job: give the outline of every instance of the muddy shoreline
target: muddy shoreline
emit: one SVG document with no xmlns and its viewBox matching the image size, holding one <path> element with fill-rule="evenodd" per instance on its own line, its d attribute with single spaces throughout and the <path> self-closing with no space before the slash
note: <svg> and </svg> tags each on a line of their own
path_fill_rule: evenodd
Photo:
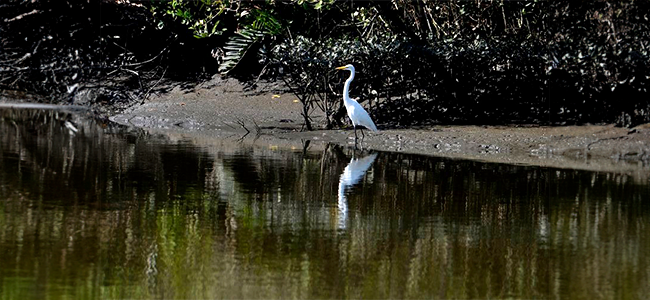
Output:
<svg viewBox="0 0 650 300">
<path fill-rule="evenodd" d="M 639 179 L 647 180 L 650 169 L 650 129 L 642 126 L 632 129 L 617 127 L 611 125 L 557 126 L 449 126 L 441 125 L 410 129 L 382 129 L 377 133 L 368 133 L 362 143 L 362 148 L 383 151 L 394 151 L 489 162 L 613 172 L 630 174 Z M 215 76 L 212 80 L 187 88 L 176 87 L 165 93 L 155 95 L 142 105 L 138 105 L 111 117 L 113 121 L 154 131 L 172 132 L 205 142 L 206 138 L 230 139 L 235 142 L 296 149 L 302 147 L 308 141 L 311 148 L 324 147 L 328 142 L 353 147 L 354 143 L 352 129 L 301 131 L 300 103 L 296 103 L 296 98 L 280 85 L 262 84 L 263 88 L 245 92 L 243 85 L 233 79 L 225 79 Z M 315 124 L 322 123 L 323 116 L 315 113 L 312 117 Z"/>
<path fill-rule="evenodd" d="M 456 126 L 439 125 L 409 129 L 383 129 L 379 123 L 380 132 L 376 133 L 367 133 L 361 145 L 363 149 L 382 151 L 392 151 L 489 162 L 622 173 L 632 176 L 635 180 L 648 181 L 650 172 L 650 126 L 641 126 L 631 129 L 605 125 L 561 126 Z M 278 83 L 263 83 L 253 90 L 245 90 L 244 85 L 234 79 L 224 79 L 217 75 L 210 80 L 193 86 L 182 85 L 170 86 L 153 95 L 142 104 L 133 106 L 111 116 L 111 120 L 120 124 L 138 127 L 151 132 L 163 133 L 175 139 L 191 140 L 200 145 L 227 142 L 250 144 L 266 147 L 318 150 L 330 143 L 354 147 L 354 136 L 351 129 L 302 131 L 301 105 L 291 93 Z M 315 113 L 312 117 L 314 124 L 322 124 L 324 116 Z"/>
</svg>

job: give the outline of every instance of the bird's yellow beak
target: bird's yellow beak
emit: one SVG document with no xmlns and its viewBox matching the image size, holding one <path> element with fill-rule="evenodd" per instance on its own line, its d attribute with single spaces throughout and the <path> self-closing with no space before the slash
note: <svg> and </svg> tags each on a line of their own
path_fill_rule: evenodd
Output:
<svg viewBox="0 0 650 300">
<path fill-rule="evenodd" d="M 346 66 L 341 66 L 334 69 L 341 70 L 345 70 L 346 68 Z"/>
</svg>

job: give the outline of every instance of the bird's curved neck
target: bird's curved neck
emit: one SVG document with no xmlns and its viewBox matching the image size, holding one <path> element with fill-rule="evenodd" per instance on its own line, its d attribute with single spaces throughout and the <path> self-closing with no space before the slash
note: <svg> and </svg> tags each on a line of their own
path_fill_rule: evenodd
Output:
<svg viewBox="0 0 650 300">
<path fill-rule="evenodd" d="M 349 78 L 346 80 L 344 88 L 344 101 L 347 102 L 350 100 L 349 93 L 349 91 L 350 85 L 355 76 L 355 72 L 353 71 L 351 71 Z"/>
</svg>

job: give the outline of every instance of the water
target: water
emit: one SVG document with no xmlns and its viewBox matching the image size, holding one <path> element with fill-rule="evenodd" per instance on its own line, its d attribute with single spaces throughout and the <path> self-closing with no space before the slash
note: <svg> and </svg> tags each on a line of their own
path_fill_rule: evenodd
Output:
<svg viewBox="0 0 650 300">
<path fill-rule="evenodd" d="M 483 163 L 391 153 L 357 152 L 334 146 L 305 151 L 288 151 L 225 140 L 199 147 L 185 139 L 153 135 L 64 112 L 0 109 L 0 299 L 92 299 L 143 298 L 149 299 L 390 298 L 643 298 L 650 294 L 650 189 L 647 179 L 617 174 Z"/>
</svg>

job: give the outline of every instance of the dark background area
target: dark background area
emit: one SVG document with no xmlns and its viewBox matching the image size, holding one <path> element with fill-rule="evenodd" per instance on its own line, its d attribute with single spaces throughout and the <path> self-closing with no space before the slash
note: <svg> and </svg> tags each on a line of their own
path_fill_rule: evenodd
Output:
<svg viewBox="0 0 650 300">
<path fill-rule="evenodd" d="M 391 127 L 437 124 L 501 124 L 524 123 L 559 125 L 593 123 L 613 123 L 629 127 L 650 122 L 649 83 L 650 3 L 646 1 L 597 2 L 589 1 L 470 1 L 454 2 L 380 1 L 230 1 L 142 1 L 130 3 L 111 1 L 25 1 L 9 0 L 0 5 L 0 88 L 9 96 L 29 96 L 33 101 L 88 105 L 102 111 L 117 110 L 146 100 L 152 91 L 174 84 L 193 84 L 220 73 L 236 77 L 250 85 L 260 84 L 261 80 L 284 80 L 303 103 L 306 122 L 314 110 L 324 110 L 328 117 L 326 127 L 339 126 L 346 116 L 339 99 L 346 73 L 331 70 L 337 66 L 353 62 L 358 72 L 351 91 L 370 112 L 376 122 Z"/>
</svg>

